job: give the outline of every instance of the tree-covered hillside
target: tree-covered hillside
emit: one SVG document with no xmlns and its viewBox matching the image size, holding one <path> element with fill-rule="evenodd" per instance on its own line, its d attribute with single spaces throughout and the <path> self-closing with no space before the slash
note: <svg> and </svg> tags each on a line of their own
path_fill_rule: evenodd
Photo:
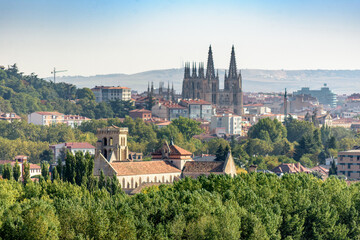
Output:
<svg viewBox="0 0 360 240">
<path fill-rule="evenodd" d="M 128 113 L 128 111 L 134 109 L 130 102 L 122 101 L 118 100 L 107 103 L 103 102 L 99 104 L 95 102 L 95 96 L 89 88 L 77 88 L 74 85 L 65 83 L 55 83 L 38 78 L 36 74 L 25 75 L 18 70 L 16 63 L 6 69 L 0 69 L 0 111 L 5 112 L 15 112 L 21 115 L 30 113 L 36 111 L 57 111 L 66 114 L 77 114 L 91 118 L 100 118 L 125 117 Z"/>
</svg>

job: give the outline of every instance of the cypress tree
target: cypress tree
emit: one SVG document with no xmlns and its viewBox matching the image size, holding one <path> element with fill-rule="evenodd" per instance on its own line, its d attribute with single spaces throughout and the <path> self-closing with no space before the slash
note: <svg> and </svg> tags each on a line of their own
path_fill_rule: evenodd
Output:
<svg viewBox="0 0 360 240">
<path fill-rule="evenodd" d="M 49 167 L 47 163 L 43 162 L 41 165 L 41 175 L 44 179 L 45 181 L 49 180 Z"/>
<path fill-rule="evenodd" d="M 13 168 L 13 176 L 16 182 L 17 181 L 18 181 L 21 175 L 21 172 L 20 167 L 17 161 L 16 162 Z"/>
<path fill-rule="evenodd" d="M 24 186 L 25 185 L 30 181 L 31 181 L 30 176 L 30 164 L 27 162 L 26 161 L 23 165 L 24 169 L 23 182 Z"/>
<path fill-rule="evenodd" d="M 4 164 L 3 175 L 2 173 L 2 178 L 5 179 L 11 180 L 12 176 L 12 168 L 10 164 L 6 164 L 5 166 Z"/>
<path fill-rule="evenodd" d="M 106 186 L 106 181 L 105 176 L 102 169 L 101 168 L 99 180 L 98 185 L 100 190 L 101 189 Z"/>
</svg>

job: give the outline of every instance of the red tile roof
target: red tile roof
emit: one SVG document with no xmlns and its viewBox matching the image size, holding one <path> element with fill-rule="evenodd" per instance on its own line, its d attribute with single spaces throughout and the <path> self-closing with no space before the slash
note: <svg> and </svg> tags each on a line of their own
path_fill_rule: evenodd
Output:
<svg viewBox="0 0 360 240">
<path fill-rule="evenodd" d="M 327 175 L 329 174 L 329 170 L 323 167 L 319 166 L 316 166 L 310 169 L 313 171 L 314 171 L 318 172 L 323 175 Z"/>
<path fill-rule="evenodd" d="M 283 163 L 273 169 L 272 171 L 276 173 L 297 173 L 304 172 L 309 173 L 312 171 L 304 167 L 299 163 Z"/>
<path fill-rule="evenodd" d="M 117 173 L 117 176 L 141 175 L 155 174 L 172 173 L 180 173 L 181 171 L 169 163 L 168 163 L 164 161 L 141 161 L 139 162 L 116 162 L 110 163 Z"/>
<path fill-rule="evenodd" d="M 29 163 L 30 169 L 41 169 L 41 167 L 39 165 L 30 163 L 30 165 Z"/>
<path fill-rule="evenodd" d="M 94 149 L 96 148 L 92 145 L 86 142 L 67 142 L 69 143 L 65 143 L 65 145 L 67 148 L 74 149 Z"/>
<path fill-rule="evenodd" d="M 207 105 L 211 105 L 211 103 L 204 100 L 198 99 L 184 99 L 180 101 L 187 104 L 196 104 Z"/>
<path fill-rule="evenodd" d="M 137 109 L 129 111 L 129 113 L 141 112 L 144 113 L 150 113 L 152 112 L 146 109 Z"/>
<path fill-rule="evenodd" d="M 131 89 L 127 87 L 123 87 L 117 86 L 119 87 L 111 86 L 94 86 L 96 87 L 91 90 L 106 89 Z"/>
<path fill-rule="evenodd" d="M 34 112 L 40 115 L 55 115 L 60 116 L 64 115 L 64 114 L 57 112 Z"/>
</svg>

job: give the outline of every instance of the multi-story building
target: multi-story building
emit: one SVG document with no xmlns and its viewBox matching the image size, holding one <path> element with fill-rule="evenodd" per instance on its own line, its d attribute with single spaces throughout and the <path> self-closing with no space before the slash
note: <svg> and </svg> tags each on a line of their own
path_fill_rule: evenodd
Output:
<svg viewBox="0 0 360 240">
<path fill-rule="evenodd" d="M 128 101 L 131 100 L 131 89 L 126 87 L 122 87 L 118 86 L 119 87 L 109 86 L 95 86 L 95 88 L 91 89 L 95 95 L 96 101 L 97 102 L 107 101 L 111 101 L 119 99 L 124 101 Z"/>
<path fill-rule="evenodd" d="M 242 79 L 241 72 L 238 72 L 236 64 L 234 46 L 232 47 L 229 71 L 225 73 L 224 82 L 224 89 L 220 89 L 219 78 L 218 74 L 215 74 L 215 71 L 211 46 L 209 48 L 206 74 L 202 62 L 199 66 L 199 71 L 196 70 L 196 64 L 193 64 L 192 71 L 190 74 L 190 63 L 185 64 L 185 69 L 182 90 L 182 99 L 201 99 L 210 102 L 218 107 L 223 107 L 230 108 L 235 113 L 241 115 L 243 114 L 243 102 Z"/>
<path fill-rule="evenodd" d="M 194 99 L 196 100 L 190 99 L 183 99 L 185 100 L 181 100 L 179 104 L 182 106 L 186 107 L 188 110 L 188 117 L 191 119 L 201 119 L 205 120 L 210 121 L 213 114 L 212 105 L 211 103 L 200 99 Z"/>
<path fill-rule="evenodd" d="M 53 160 L 56 161 L 61 155 L 63 150 L 64 151 L 69 151 L 73 153 L 74 155 L 79 151 L 85 154 L 87 152 L 88 152 L 92 155 L 95 155 L 95 147 L 92 145 L 86 142 L 66 142 L 68 143 L 63 143 L 52 145 L 49 146 L 53 153 Z"/>
<path fill-rule="evenodd" d="M 152 113 L 153 115 L 163 119 L 171 121 L 171 120 L 179 118 L 180 116 L 183 117 L 188 117 L 188 109 L 185 107 L 179 105 L 179 104 L 171 102 L 165 101 L 167 102 L 159 102 L 152 107 Z"/>
<path fill-rule="evenodd" d="M 317 98 L 320 104 L 327 105 L 334 108 L 337 104 L 337 99 L 336 94 L 335 94 L 328 88 L 326 84 L 324 84 L 324 88 L 323 86 L 320 90 L 309 90 L 311 89 L 307 87 L 303 87 L 302 89 L 297 91 L 293 93 L 294 97 L 296 95 L 310 95 L 313 97 Z"/>
<path fill-rule="evenodd" d="M 212 116 L 211 119 L 211 131 L 212 131 L 219 134 L 223 133 L 224 134 L 232 134 L 241 135 L 242 131 L 242 117 L 237 115 L 235 115 L 228 113 L 230 114 L 216 115 Z"/>
<path fill-rule="evenodd" d="M 92 119 L 83 116 L 75 115 L 65 115 L 64 118 L 64 123 L 73 128 L 81 125 L 84 122 L 89 121 Z"/>
<path fill-rule="evenodd" d="M 64 123 L 64 121 L 65 115 L 61 113 L 57 112 L 34 112 L 28 115 L 28 123 L 32 123 L 36 125 L 40 125 L 47 126 L 55 124 Z"/>
<path fill-rule="evenodd" d="M 360 179 L 360 149 L 355 149 L 353 150 L 343 151 L 338 153 L 337 166 L 337 174 L 340 175 L 344 175 L 349 178 L 352 179 Z"/>
<path fill-rule="evenodd" d="M 4 120 L 10 122 L 12 122 L 16 120 L 21 120 L 21 117 L 19 116 L 15 113 L 1 113 L 0 111 L 0 120 Z"/>
<path fill-rule="evenodd" d="M 152 112 L 148 110 L 144 109 L 134 109 L 136 110 L 132 110 L 129 112 L 129 116 L 134 119 L 139 118 L 143 119 L 144 120 L 148 120 L 152 118 Z"/>
</svg>

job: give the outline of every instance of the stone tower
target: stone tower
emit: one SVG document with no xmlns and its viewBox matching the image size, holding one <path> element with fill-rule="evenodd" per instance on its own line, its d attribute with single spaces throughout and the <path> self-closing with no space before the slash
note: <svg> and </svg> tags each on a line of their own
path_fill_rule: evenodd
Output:
<svg viewBox="0 0 360 240">
<path fill-rule="evenodd" d="M 102 154 L 104 158 L 108 160 L 109 162 L 126 161 L 128 160 L 128 152 L 129 154 L 127 143 L 128 128 L 120 128 L 116 126 L 110 126 L 110 127 L 99 129 L 97 131 L 97 136 L 98 140 L 96 146 L 96 156 Z"/>
</svg>

